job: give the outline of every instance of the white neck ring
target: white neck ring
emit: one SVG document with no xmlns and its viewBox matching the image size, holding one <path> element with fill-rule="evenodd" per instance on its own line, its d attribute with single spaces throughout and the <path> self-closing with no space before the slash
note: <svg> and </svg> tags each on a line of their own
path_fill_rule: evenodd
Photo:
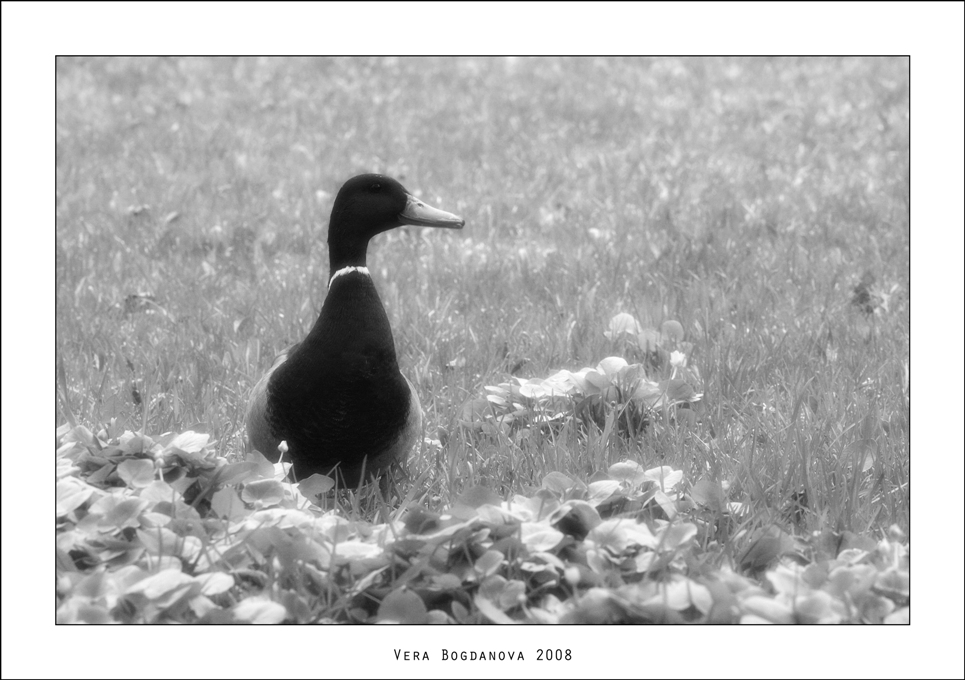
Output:
<svg viewBox="0 0 965 680">
<path fill-rule="evenodd" d="M 349 266 L 338 270 L 334 273 L 332 275 L 329 282 L 329 288 L 333 284 L 336 279 L 340 276 L 352 273 L 357 272 L 366 276 L 371 276 L 368 268 L 363 266 L 359 267 L 355 266 Z"/>
</svg>

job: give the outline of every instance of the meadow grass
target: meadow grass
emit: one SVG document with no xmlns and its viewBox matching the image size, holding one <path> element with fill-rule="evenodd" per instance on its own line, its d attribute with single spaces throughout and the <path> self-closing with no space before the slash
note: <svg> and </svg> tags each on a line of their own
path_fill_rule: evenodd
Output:
<svg viewBox="0 0 965 680">
<path fill-rule="evenodd" d="M 195 429 L 210 433 L 224 456 L 241 457 L 247 393 L 278 351 L 305 335 L 321 309 L 328 275 L 326 226 L 334 195 L 343 181 L 362 171 L 394 175 L 427 202 L 466 218 L 463 232 L 399 229 L 372 240 L 368 262 L 392 323 L 401 365 L 420 391 L 430 444 L 411 456 L 408 500 L 445 508 L 467 488 L 482 483 L 503 496 L 527 492 L 552 470 L 586 479 L 626 456 L 648 467 L 663 464 L 730 484 L 730 500 L 746 503 L 764 525 L 801 489 L 808 494 L 807 527 L 876 531 L 895 523 L 909 533 L 908 341 L 909 213 L 908 62 L 903 59 L 59 59 L 57 61 L 57 420 L 159 432 Z M 591 365 L 626 350 L 603 336 L 611 317 L 623 311 L 654 328 L 671 318 L 682 324 L 705 385 L 697 425 L 687 430 L 656 429 L 638 441 L 575 434 L 480 439 L 462 425 L 465 405 L 511 374 L 532 377 Z M 875 290 L 892 293 L 886 307 L 868 315 L 852 303 L 853 288 L 867 271 L 875 276 Z"/>
</svg>

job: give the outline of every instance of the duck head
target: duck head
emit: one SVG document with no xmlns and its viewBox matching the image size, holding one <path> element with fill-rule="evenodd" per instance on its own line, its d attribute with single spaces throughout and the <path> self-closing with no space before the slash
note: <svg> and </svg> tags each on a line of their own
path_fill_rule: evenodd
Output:
<svg viewBox="0 0 965 680">
<path fill-rule="evenodd" d="M 331 274 L 345 267 L 356 266 L 365 266 L 367 246 L 370 239 L 377 234 L 405 225 L 458 229 L 464 227 L 465 221 L 457 215 L 429 206 L 411 194 L 397 181 L 387 176 L 376 174 L 363 174 L 352 178 L 341 187 L 334 204 L 329 225 L 328 240 Z"/>
</svg>

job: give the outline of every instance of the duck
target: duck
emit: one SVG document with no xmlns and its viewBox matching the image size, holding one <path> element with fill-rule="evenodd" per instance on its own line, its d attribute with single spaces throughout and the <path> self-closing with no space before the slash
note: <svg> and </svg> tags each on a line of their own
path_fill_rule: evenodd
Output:
<svg viewBox="0 0 965 680">
<path fill-rule="evenodd" d="M 402 462 L 422 436 L 422 410 L 416 388 L 401 372 L 390 322 L 366 264 L 368 241 L 378 234 L 406 225 L 460 230 L 466 222 L 455 214 L 425 204 L 395 179 L 379 174 L 361 174 L 346 181 L 339 190 L 332 209 L 327 238 L 330 269 L 328 291 L 317 319 L 306 338 L 282 351 L 250 392 L 246 417 L 247 451 L 257 450 L 272 462 L 278 462 L 284 449 L 293 465 L 289 476 L 298 481 L 317 473 L 331 477 L 343 488 L 355 488 L 368 479 L 382 478 L 393 464 Z"/>
</svg>

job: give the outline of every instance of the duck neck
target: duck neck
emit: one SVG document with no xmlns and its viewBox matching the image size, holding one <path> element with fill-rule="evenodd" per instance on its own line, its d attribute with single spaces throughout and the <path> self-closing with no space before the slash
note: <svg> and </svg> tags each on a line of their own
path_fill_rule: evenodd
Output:
<svg viewBox="0 0 965 680">
<path fill-rule="evenodd" d="M 329 238 L 330 277 L 346 267 L 366 267 L 366 262 L 368 239 L 357 241 L 347 239 L 338 239 L 335 244 Z"/>
<path fill-rule="evenodd" d="M 367 277 L 369 273 L 366 265 L 368 239 L 357 241 L 349 239 L 339 239 L 333 244 L 330 238 L 329 243 L 330 277 L 329 282 L 330 289 L 335 279 L 345 273 L 356 271 L 364 273 Z"/>
</svg>

